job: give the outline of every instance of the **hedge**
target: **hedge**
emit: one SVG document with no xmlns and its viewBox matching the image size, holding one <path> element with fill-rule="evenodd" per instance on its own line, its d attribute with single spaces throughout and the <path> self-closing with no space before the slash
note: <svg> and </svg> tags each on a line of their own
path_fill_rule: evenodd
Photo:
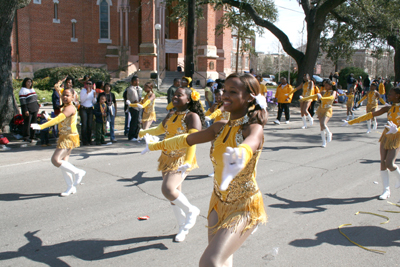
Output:
<svg viewBox="0 0 400 267">
<path fill-rule="evenodd" d="M 38 70 L 34 74 L 34 80 L 39 79 L 43 79 L 48 78 L 47 84 L 43 84 L 43 85 L 40 89 L 52 90 L 54 84 L 61 80 L 68 75 L 75 79 L 76 84 L 78 79 L 83 77 L 88 74 L 94 82 L 100 81 L 109 82 L 110 80 L 110 75 L 107 70 L 100 68 L 87 67 L 77 66 L 73 66 L 71 67 L 66 67 L 46 68 Z M 77 83 L 75 86 L 79 86 Z"/>
<path fill-rule="evenodd" d="M 343 89 L 347 89 L 347 77 L 352 73 L 354 74 L 354 78 L 357 79 L 361 76 L 363 80 L 365 78 L 367 74 L 362 68 L 354 67 L 346 67 L 341 70 L 339 74 L 339 83 Z"/>
</svg>

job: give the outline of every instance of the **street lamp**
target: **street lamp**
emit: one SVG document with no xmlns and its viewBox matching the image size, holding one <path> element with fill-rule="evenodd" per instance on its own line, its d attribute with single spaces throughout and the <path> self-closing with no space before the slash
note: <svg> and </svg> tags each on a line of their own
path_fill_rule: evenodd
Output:
<svg viewBox="0 0 400 267">
<path fill-rule="evenodd" d="M 156 37 L 156 42 L 157 48 L 156 46 L 157 60 L 156 62 L 157 66 L 157 90 L 158 92 L 160 88 L 159 83 L 160 79 L 159 75 L 159 53 L 160 39 L 160 35 L 161 25 L 157 23 L 156 25 L 155 23 Z"/>
</svg>

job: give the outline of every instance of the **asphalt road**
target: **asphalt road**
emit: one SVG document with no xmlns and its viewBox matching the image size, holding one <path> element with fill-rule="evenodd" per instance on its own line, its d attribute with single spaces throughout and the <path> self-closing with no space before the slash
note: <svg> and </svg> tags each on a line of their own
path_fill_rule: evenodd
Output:
<svg viewBox="0 0 400 267">
<path fill-rule="evenodd" d="M 55 148 L 29 147 L 0 152 L 0 266 L 197 266 L 201 255 L 207 245 L 206 217 L 212 188 L 212 178 L 206 176 L 213 171 L 209 155 L 210 144 L 198 145 L 197 156 L 200 167 L 192 172 L 183 184 L 183 191 L 190 201 L 201 209 L 201 216 L 184 243 L 174 243 L 172 239 L 177 230 L 176 222 L 169 204 L 161 194 L 161 175 L 156 169 L 159 151 L 140 156 L 144 145 L 127 141 L 122 135 L 116 145 L 101 147 L 85 147 L 73 150 L 70 162 L 88 171 L 76 194 L 65 198 L 59 197 L 59 193 L 65 190 L 66 186 L 59 169 L 55 168 L 49 161 Z M 267 224 L 260 227 L 235 254 L 233 266 L 399 266 L 400 214 L 383 212 L 387 210 L 400 211 L 399 208 L 377 199 L 382 190 L 379 172 L 379 136 L 386 118 L 380 118 L 378 131 L 366 135 L 366 123 L 348 127 L 341 127 L 341 119 L 345 118 L 345 108 L 335 106 L 333 117 L 329 124 L 334 140 L 325 148 L 321 148 L 320 132 L 318 120 L 311 128 L 302 130 L 298 109 L 293 108 L 291 124 L 272 125 L 277 113 L 270 112 L 270 122 L 265 127 L 265 139 L 264 150 L 259 161 L 257 178 L 269 219 Z M 386 253 L 370 252 L 352 244 L 339 232 L 338 227 L 343 224 L 352 224 L 341 229 L 352 240 L 368 248 L 385 251 Z M 392 193 L 391 202 L 397 202 L 400 197 L 400 190 L 394 189 L 395 180 L 391 177 Z M 367 214 L 354 215 L 359 211 L 371 212 L 389 217 L 390 221 L 384 225 L 385 218 Z M 149 221 L 139 221 L 136 217 L 150 215 Z M 158 108 L 160 121 L 164 106 L 159 103 Z M 355 113 L 360 116 L 365 111 L 361 110 Z"/>
</svg>

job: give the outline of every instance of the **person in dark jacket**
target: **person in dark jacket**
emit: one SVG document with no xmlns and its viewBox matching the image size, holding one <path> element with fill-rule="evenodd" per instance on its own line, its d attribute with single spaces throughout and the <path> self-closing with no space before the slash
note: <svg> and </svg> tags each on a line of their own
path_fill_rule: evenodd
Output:
<svg viewBox="0 0 400 267">
<path fill-rule="evenodd" d="M 369 78 L 369 75 L 366 75 L 365 79 L 363 80 L 364 94 L 368 93 L 370 89 L 371 81 Z"/>
<path fill-rule="evenodd" d="M 24 119 L 23 132 L 23 137 L 25 141 L 31 142 L 34 137 L 34 130 L 30 128 L 31 123 L 37 123 L 37 117 L 40 106 L 37 95 L 35 91 L 32 86 L 33 86 L 33 82 L 31 78 L 25 78 L 22 83 L 22 87 L 19 92 L 19 97 L 22 113 Z"/>
<path fill-rule="evenodd" d="M 96 132 L 95 137 L 96 145 L 106 144 L 104 136 L 108 112 L 108 107 L 106 103 L 106 96 L 102 94 L 99 98 L 100 102 L 95 104 L 93 112 L 95 116 L 96 126 Z"/>
</svg>

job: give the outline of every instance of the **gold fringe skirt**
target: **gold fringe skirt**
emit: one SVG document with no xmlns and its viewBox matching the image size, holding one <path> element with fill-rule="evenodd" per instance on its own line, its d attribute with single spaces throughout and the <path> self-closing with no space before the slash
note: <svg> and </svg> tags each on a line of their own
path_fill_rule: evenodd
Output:
<svg viewBox="0 0 400 267">
<path fill-rule="evenodd" d="M 156 113 L 153 111 L 149 113 L 143 113 L 142 120 L 142 122 L 152 121 L 156 121 Z"/>
<path fill-rule="evenodd" d="M 183 165 L 185 160 L 185 153 L 175 153 L 175 155 L 164 151 L 163 150 L 160 157 L 158 160 L 159 164 L 158 169 L 158 171 L 166 172 L 171 171 L 175 171 L 177 170 L 179 166 Z M 191 166 L 192 167 L 186 171 L 188 172 L 199 167 L 197 163 L 196 157 L 195 156 L 192 162 Z"/>
<path fill-rule="evenodd" d="M 332 116 L 332 108 L 323 108 L 319 107 L 316 112 L 316 113 L 319 119 L 320 118 L 324 117 L 331 118 Z"/>
<path fill-rule="evenodd" d="M 71 149 L 76 148 L 80 146 L 80 142 L 79 135 L 77 132 L 76 134 L 60 135 L 57 141 L 57 148 L 60 149 Z"/>
<path fill-rule="evenodd" d="M 369 113 L 370 112 L 374 112 L 372 111 L 378 107 L 378 105 L 372 104 L 371 104 L 367 104 L 366 108 L 366 112 Z"/>
<path fill-rule="evenodd" d="M 264 206 L 262 195 L 260 191 L 259 191 L 250 197 L 238 200 L 238 201 L 231 203 L 224 202 L 218 197 L 214 191 L 211 197 L 208 214 L 207 218 L 213 209 L 217 212 L 218 218 L 217 224 L 212 227 L 214 233 L 223 228 L 232 228 L 236 232 L 239 225 L 242 221 L 246 221 L 247 223 L 241 234 L 259 224 L 267 223 L 267 215 L 265 211 Z"/>
<path fill-rule="evenodd" d="M 354 102 L 352 101 L 347 101 L 346 105 L 348 108 L 352 108 L 354 104 Z"/>
<path fill-rule="evenodd" d="M 398 132 L 395 134 L 391 134 L 387 135 L 388 130 L 385 126 L 385 128 L 379 140 L 384 146 L 385 149 L 388 150 L 393 149 L 397 149 L 400 145 L 400 132 Z"/>
</svg>

